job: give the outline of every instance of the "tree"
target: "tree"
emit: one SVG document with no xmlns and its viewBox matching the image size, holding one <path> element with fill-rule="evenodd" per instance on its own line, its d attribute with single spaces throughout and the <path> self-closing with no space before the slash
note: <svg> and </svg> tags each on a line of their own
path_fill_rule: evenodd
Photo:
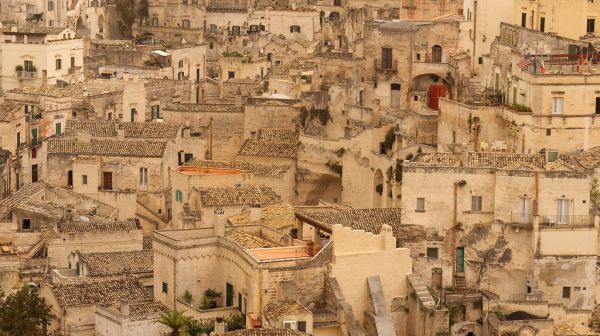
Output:
<svg viewBox="0 0 600 336">
<path fill-rule="evenodd" d="M 45 299 L 40 297 L 38 289 L 25 286 L 18 291 L 4 298 L 4 293 L 0 291 L 0 335 L 6 336 L 31 335 L 46 335 L 48 327 L 55 316 L 51 311 L 51 306 L 46 303 Z"/>
<path fill-rule="evenodd" d="M 116 7 L 117 11 L 128 31 L 131 31 L 131 28 L 136 18 L 137 14 L 137 4 L 135 0 L 116 0 Z"/>
<path fill-rule="evenodd" d="M 149 17 L 149 4 L 148 0 L 139 0 L 138 4 L 137 5 L 137 15 L 141 26 L 143 19 L 145 19 Z"/>
<path fill-rule="evenodd" d="M 183 311 L 173 310 L 169 310 L 161 315 L 157 322 L 167 326 L 172 329 L 171 336 L 177 336 L 181 335 L 181 333 L 185 328 L 191 318 L 185 315 Z"/>
<path fill-rule="evenodd" d="M 204 334 L 209 335 L 214 331 L 214 318 L 204 318 L 206 319 L 194 320 L 190 320 L 186 327 L 186 332 L 191 336 L 199 336 Z"/>
</svg>

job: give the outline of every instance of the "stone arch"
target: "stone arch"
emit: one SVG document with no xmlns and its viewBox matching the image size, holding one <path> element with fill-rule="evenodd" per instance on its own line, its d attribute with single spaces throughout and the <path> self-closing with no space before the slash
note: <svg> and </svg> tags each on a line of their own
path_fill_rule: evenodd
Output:
<svg viewBox="0 0 600 336">
<path fill-rule="evenodd" d="M 98 23 L 97 21 L 98 28 L 98 32 L 99 34 L 103 34 L 104 32 L 104 23 L 105 19 L 104 15 L 100 15 L 98 18 Z"/>
</svg>

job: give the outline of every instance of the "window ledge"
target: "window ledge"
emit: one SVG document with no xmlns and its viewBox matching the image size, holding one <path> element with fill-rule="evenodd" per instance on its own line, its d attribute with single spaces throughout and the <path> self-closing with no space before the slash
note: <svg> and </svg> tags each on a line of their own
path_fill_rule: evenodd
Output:
<svg viewBox="0 0 600 336">
<path fill-rule="evenodd" d="M 425 210 L 423 210 L 415 209 L 415 212 L 424 213 L 427 211 Z"/>
</svg>

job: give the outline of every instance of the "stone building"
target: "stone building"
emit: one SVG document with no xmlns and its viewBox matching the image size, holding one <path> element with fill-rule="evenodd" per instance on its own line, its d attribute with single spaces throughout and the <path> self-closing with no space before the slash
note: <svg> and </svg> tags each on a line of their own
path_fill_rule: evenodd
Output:
<svg viewBox="0 0 600 336">
<path fill-rule="evenodd" d="M 150 299 L 137 301 L 123 301 L 111 304 L 102 304 L 96 306 L 95 322 L 95 335 L 102 336 L 125 336 L 141 334 L 155 335 L 156 334 L 168 333 L 169 328 L 156 322 L 162 313 L 166 311 L 166 307 L 163 305 Z"/>
</svg>

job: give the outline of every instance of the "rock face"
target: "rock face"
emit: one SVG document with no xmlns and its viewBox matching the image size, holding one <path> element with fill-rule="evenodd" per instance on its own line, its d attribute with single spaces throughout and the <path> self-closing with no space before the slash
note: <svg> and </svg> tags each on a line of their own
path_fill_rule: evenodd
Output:
<svg viewBox="0 0 600 336">
<path fill-rule="evenodd" d="M 533 254 L 531 247 L 532 229 L 515 228 L 499 223 L 493 223 L 484 225 L 478 225 L 466 228 L 458 235 L 457 246 L 465 246 L 465 266 L 467 275 L 467 286 L 471 288 L 483 288 L 491 291 L 503 297 L 507 297 L 514 294 L 516 288 L 525 288 L 527 281 L 527 274 L 531 266 Z"/>
</svg>

